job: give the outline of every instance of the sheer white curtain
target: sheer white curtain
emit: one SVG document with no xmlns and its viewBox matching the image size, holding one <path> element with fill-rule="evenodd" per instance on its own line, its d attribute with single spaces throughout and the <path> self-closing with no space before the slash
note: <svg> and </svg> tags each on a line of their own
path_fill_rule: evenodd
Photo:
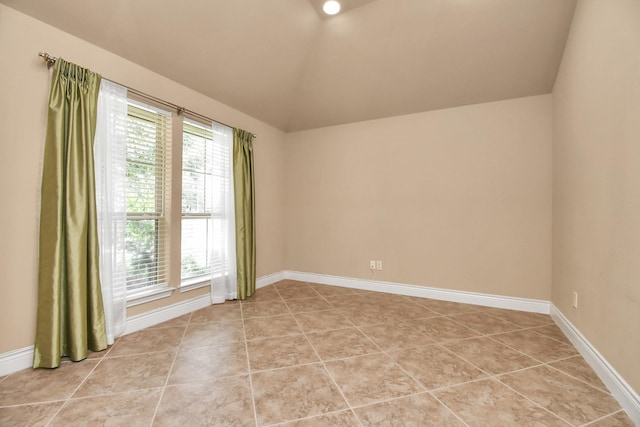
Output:
<svg viewBox="0 0 640 427">
<path fill-rule="evenodd" d="M 127 91 L 125 87 L 102 79 L 98 101 L 96 132 L 94 144 L 94 151 L 99 244 L 100 248 L 100 275 L 105 313 L 108 344 L 113 344 L 115 337 L 124 333 L 126 318 L 126 274 L 125 251 L 126 205 L 125 191 L 126 187 L 126 148 L 127 126 Z"/>
<path fill-rule="evenodd" d="M 212 126 L 213 134 L 213 150 L 214 162 L 212 178 L 212 225 L 209 237 L 211 246 L 212 266 L 211 293 L 212 303 L 221 303 L 228 300 L 237 298 L 237 279 L 236 262 L 234 194 L 232 164 L 233 142 L 233 128 L 213 122 Z"/>
</svg>

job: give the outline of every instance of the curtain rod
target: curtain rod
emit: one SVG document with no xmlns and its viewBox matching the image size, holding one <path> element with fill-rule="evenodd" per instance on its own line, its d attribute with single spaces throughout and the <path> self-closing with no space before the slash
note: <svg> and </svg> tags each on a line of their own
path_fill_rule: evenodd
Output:
<svg viewBox="0 0 640 427">
<path fill-rule="evenodd" d="M 136 95 L 147 99 L 162 105 L 176 110 L 180 114 L 186 113 L 201 119 L 206 120 L 230 127 L 229 125 L 185 108 L 164 100 L 158 98 L 112 80 L 104 78 L 106 80 L 118 84 L 126 88 L 130 92 L 134 93 Z M 53 66 L 58 58 L 51 56 L 45 52 L 39 52 L 38 56 L 42 57 L 43 61 L 46 62 L 48 67 Z M 252 137 L 257 138 L 257 136 L 254 132 Z"/>
</svg>

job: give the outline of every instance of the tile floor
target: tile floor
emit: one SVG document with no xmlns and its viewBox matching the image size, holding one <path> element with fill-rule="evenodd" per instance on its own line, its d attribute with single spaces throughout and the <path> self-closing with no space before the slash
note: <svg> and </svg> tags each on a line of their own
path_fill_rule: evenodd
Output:
<svg viewBox="0 0 640 427">
<path fill-rule="evenodd" d="M 118 426 L 429 426 L 633 426 L 631 420 L 552 321 L 550 316 L 298 282 L 284 281 L 261 289 L 246 302 L 231 302 L 206 308 L 142 331 L 121 337 L 111 348 L 79 363 L 65 362 L 56 370 L 25 370 L 0 379 L 0 426 L 42 425 L 47 426 L 107 425 Z"/>
</svg>

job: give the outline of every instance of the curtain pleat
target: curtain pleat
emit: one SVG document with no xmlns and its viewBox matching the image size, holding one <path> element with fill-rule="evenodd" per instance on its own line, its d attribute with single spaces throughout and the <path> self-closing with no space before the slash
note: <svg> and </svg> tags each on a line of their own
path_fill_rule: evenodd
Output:
<svg viewBox="0 0 640 427">
<path fill-rule="evenodd" d="M 235 206 L 236 238 L 237 279 L 238 287 L 238 299 L 244 300 L 255 293 L 256 277 L 256 253 L 255 230 L 255 187 L 253 146 L 252 141 L 254 134 L 234 127 L 233 140 L 233 163 Z"/>
<path fill-rule="evenodd" d="M 39 245 L 38 303 L 34 357 L 34 367 L 59 367 L 61 356 L 67 356 L 76 361 L 86 358 L 88 350 L 98 351 L 107 347 L 104 312 L 100 285 L 93 149 L 96 121 L 97 100 L 101 76 L 59 58 L 54 67 L 50 92 L 43 165 Z"/>
</svg>

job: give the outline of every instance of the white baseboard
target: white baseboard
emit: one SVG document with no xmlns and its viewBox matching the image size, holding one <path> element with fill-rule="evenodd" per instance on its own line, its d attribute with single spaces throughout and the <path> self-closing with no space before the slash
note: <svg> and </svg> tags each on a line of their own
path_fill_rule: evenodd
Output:
<svg viewBox="0 0 640 427">
<path fill-rule="evenodd" d="M 147 328 L 208 306 L 213 304 L 226 302 L 224 298 L 214 299 L 213 302 L 210 294 L 206 294 L 194 298 L 146 312 L 127 318 L 127 324 L 124 334 L 128 334 L 134 332 Z M 256 288 L 260 288 L 279 281 L 284 280 L 284 272 L 280 271 L 266 276 L 262 276 L 256 279 Z"/>
<path fill-rule="evenodd" d="M 280 271 L 275 273 L 257 278 L 256 283 L 256 289 L 261 288 L 285 279 L 285 273 L 284 271 Z"/>
<path fill-rule="evenodd" d="M 634 422 L 635 424 L 640 426 L 640 396 L 620 375 L 587 339 L 564 315 L 556 306 L 552 304 L 550 313 L 554 321 L 576 348 L 593 369 L 602 381 Z"/>
<path fill-rule="evenodd" d="M 132 333 L 161 323 L 208 306 L 212 304 L 210 293 L 194 298 L 146 312 L 127 318 L 126 328 L 124 334 Z M 5 376 L 24 369 L 30 368 L 33 364 L 33 359 L 34 345 L 22 348 L 0 354 L 0 376 Z M 263 287 L 268 285 L 285 279 L 283 270 L 279 272 L 257 278 L 256 283 L 257 288 Z M 223 303 L 225 299 L 221 298 L 218 302 L 216 299 L 213 303 Z"/>
<path fill-rule="evenodd" d="M 620 375 L 584 336 L 562 313 L 558 308 L 548 301 L 494 295 L 426 287 L 396 283 L 292 271 L 284 271 L 284 279 L 294 280 L 366 290 L 464 303 L 539 313 L 550 314 L 555 322 L 593 369 L 608 388 L 636 425 L 640 426 L 640 396 Z"/>
<path fill-rule="evenodd" d="M 455 302 L 538 313 L 549 314 L 550 306 L 550 301 L 495 295 L 412 285 L 397 283 L 319 274 L 293 271 L 284 271 L 284 278 L 294 280 L 331 285 L 366 290 L 441 300 Z"/>
<path fill-rule="evenodd" d="M 7 352 L 0 355 L 0 376 L 4 376 L 30 367 L 33 365 L 34 345 Z"/>
<path fill-rule="evenodd" d="M 136 315 L 127 318 L 126 326 L 124 335 L 134 332 L 150 327 L 203 308 L 210 306 L 212 303 L 210 294 L 206 294 L 183 301 Z"/>
<path fill-rule="evenodd" d="M 128 334 L 164 322 L 191 312 L 211 305 L 211 298 L 209 294 L 201 296 L 184 301 L 137 315 L 128 318 L 124 334 Z M 0 376 L 8 375 L 18 371 L 32 367 L 33 363 L 34 345 L 0 354 Z"/>
<path fill-rule="evenodd" d="M 427 298 L 486 306 L 547 314 L 551 314 L 552 318 L 591 366 L 636 424 L 640 425 L 640 397 L 606 360 L 554 305 L 547 301 L 469 292 L 380 281 L 284 270 L 276 273 L 261 277 L 256 280 L 256 289 L 287 279 L 403 295 Z M 136 315 L 127 319 L 126 334 L 141 330 L 208 306 L 212 303 L 210 295 L 206 294 L 198 297 Z M 30 346 L 0 354 L 0 376 L 7 375 L 32 366 L 34 346 Z"/>
</svg>

